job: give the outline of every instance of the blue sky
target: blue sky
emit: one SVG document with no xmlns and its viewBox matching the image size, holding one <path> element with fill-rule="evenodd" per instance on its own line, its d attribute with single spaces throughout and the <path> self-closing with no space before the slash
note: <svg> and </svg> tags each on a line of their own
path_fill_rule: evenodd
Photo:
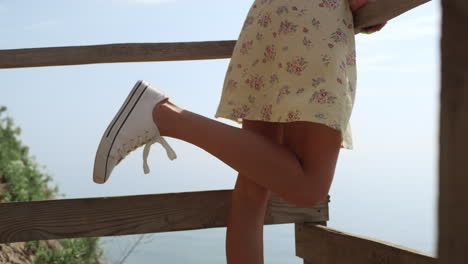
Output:
<svg viewBox="0 0 468 264">
<path fill-rule="evenodd" d="M 354 149 L 341 151 L 331 192 L 330 217 L 329 226 L 346 231 L 378 238 L 434 254 L 437 199 L 439 96 L 440 76 L 439 71 L 440 1 L 432 1 L 390 21 L 380 32 L 369 35 L 357 34 L 356 39 L 357 65 L 358 73 L 356 99 L 351 119 Z M 92 166 L 97 145 L 103 131 L 137 79 L 144 79 L 166 91 L 175 103 L 186 109 L 214 119 L 229 58 L 213 60 L 100 64 L 10 69 L 0 69 L 0 105 L 8 106 L 8 113 L 22 129 L 22 138 L 40 164 L 46 165 L 45 171 L 51 174 L 68 198 L 229 189 L 233 188 L 237 173 L 219 160 L 198 147 L 173 138 L 167 138 L 179 157 L 171 162 L 160 145 L 153 145 L 149 158 L 151 174 L 143 175 L 141 149 L 132 154 L 117 167 L 109 181 L 102 186 L 92 182 Z M 12 1 L 0 0 L 0 49 L 6 49 L 141 42 L 163 42 L 235 40 L 252 1 L 198 0 L 172 0 L 160 1 L 150 0 Z M 230 120 L 216 119 L 229 125 L 240 126 Z"/>
</svg>

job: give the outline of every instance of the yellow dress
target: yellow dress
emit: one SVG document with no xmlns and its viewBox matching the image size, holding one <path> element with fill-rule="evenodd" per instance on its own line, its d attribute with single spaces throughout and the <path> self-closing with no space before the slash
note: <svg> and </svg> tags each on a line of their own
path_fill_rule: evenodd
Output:
<svg viewBox="0 0 468 264">
<path fill-rule="evenodd" d="M 244 22 L 227 69 L 221 97 L 215 116 L 230 119 L 242 124 L 242 119 L 279 122 L 309 121 L 323 124 L 340 131 L 342 136 L 341 148 L 353 149 L 351 126 L 349 121 L 354 104 L 356 81 L 355 39 L 352 13 L 347 0 L 254 0 Z"/>
</svg>

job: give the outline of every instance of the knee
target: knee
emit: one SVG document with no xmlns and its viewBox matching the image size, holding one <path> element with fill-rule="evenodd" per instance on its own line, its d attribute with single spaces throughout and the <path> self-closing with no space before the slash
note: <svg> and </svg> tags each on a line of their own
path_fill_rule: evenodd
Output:
<svg viewBox="0 0 468 264">
<path fill-rule="evenodd" d="M 296 192 L 290 196 L 290 202 L 294 205 L 300 207 L 308 208 L 312 208 L 317 206 L 326 199 L 329 191 L 330 184 L 326 181 L 319 180 L 327 177 L 320 177 L 316 174 L 314 175 L 304 175 L 303 180 L 297 185 Z"/>
<path fill-rule="evenodd" d="M 237 183 L 232 196 L 234 201 L 241 201 L 245 204 L 246 203 L 250 204 L 254 206 L 262 206 L 267 204 L 271 196 L 271 191 L 247 179 L 239 179 L 239 182 Z"/>
</svg>

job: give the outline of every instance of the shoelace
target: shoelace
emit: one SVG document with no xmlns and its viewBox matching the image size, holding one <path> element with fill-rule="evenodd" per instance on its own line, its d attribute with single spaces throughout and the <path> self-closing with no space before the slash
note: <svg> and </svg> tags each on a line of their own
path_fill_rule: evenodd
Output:
<svg viewBox="0 0 468 264">
<path fill-rule="evenodd" d="M 146 144 L 143 151 L 143 157 L 144 163 L 143 165 L 144 173 L 147 174 L 150 172 L 149 165 L 148 167 L 147 160 L 151 145 L 157 142 L 161 144 L 165 149 L 168 156 L 170 160 L 174 160 L 177 157 L 175 151 L 174 151 L 163 137 L 160 136 L 153 139 L 147 143 Z"/>
<path fill-rule="evenodd" d="M 175 152 L 172 148 L 163 137 L 160 136 L 143 140 L 142 136 L 138 136 L 136 141 L 132 139 L 129 144 L 123 144 L 121 148 L 117 149 L 117 153 L 121 156 L 117 162 L 117 164 L 126 157 L 129 153 L 137 148 L 145 143 L 145 146 L 143 152 L 143 164 L 144 174 L 148 174 L 150 171 L 147 161 L 151 145 L 157 142 L 161 144 L 165 149 L 170 160 L 174 160 L 177 156 Z"/>
</svg>

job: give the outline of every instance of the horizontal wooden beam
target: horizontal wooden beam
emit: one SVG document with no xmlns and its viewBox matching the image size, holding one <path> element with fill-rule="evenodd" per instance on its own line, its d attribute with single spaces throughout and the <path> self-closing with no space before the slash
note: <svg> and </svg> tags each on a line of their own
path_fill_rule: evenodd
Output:
<svg viewBox="0 0 468 264">
<path fill-rule="evenodd" d="M 436 258 L 418 251 L 405 247 L 369 237 L 343 232 L 335 229 L 320 225 L 307 223 L 295 223 L 296 249 L 296 256 L 303 258 L 305 263 L 333 264 L 348 263 L 371 264 L 381 263 L 404 264 L 436 264 Z"/>
<path fill-rule="evenodd" d="M 180 42 L 176 43 L 131 43 L 78 46 L 37 48 L 0 50 L 0 68 L 38 67 L 39 66 L 56 66 L 85 64 L 127 62 L 166 61 L 210 59 L 230 58 L 236 41 L 231 40 L 227 41 Z"/>
<path fill-rule="evenodd" d="M 224 41 L 184 42 L 174 43 L 130 43 L 98 45 L 36 48 L 14 49 L 0 50 L 0 68 L 11 68 L 70 65 L 104 63 L 131 62 L 164 61 L 192 60 L 207 59 L 215 59 L 230 58 L 237 40 L 226 40 Z M 356 11 L 354 20 L 355 32 L 359 32 L 360 28 L 381 23 L 389 20 L 417 6 L 430 1 L 428 0 L 381 0 L 369 4 Z"/>
<path fill-rule="evenodd" d="M 221 227 L 226 227 L 231 201 L 232 190 L 218 190 L 214 191 L 191 192 L 95 198 L 70 199 L 24 202 L 0 203 L 0 243 L 81 237 L 111 236 L 199 229 Z M 276 195 L 272 195 L 267 208 L 265 225 L 304 222 L 328 221 L 328 206 L 329 198 L 313 208 L 303 208 L 292 206 Z"/>
</svg>

